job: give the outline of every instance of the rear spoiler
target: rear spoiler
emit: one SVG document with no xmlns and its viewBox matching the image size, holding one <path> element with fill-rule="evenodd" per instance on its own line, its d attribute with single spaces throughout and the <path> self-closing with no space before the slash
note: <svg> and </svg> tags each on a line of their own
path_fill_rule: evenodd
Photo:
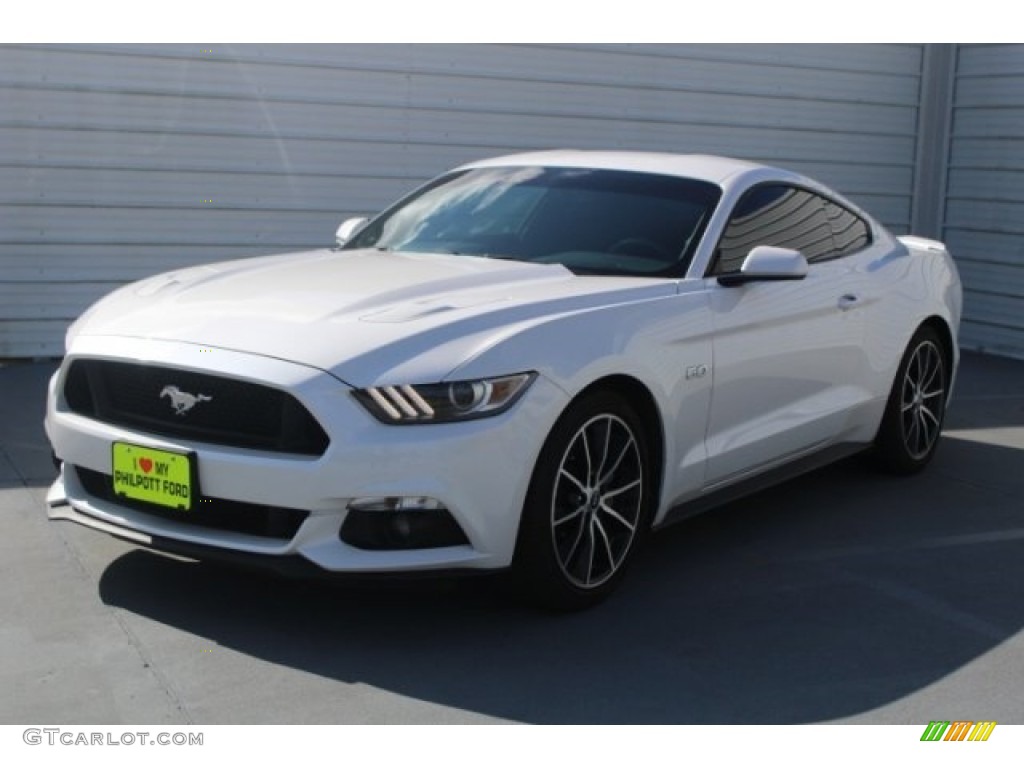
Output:
<svg viewBox="0 0 1024 768">
<path fill-rule="evenodd" d="M 909 249 L 915 251 L 922 251 L 948 254 L 948 251 L 944 243 L 938 241 L 911 235 L 899 236 L 898 240 Z"/>
</svg>

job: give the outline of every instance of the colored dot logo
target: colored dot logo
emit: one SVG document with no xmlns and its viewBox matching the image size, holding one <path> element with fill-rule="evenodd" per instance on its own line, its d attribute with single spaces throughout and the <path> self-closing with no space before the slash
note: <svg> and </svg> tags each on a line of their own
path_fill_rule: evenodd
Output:
<svg viewBox="0 0 1024 768">
<path fill-rule="evenodd" d="M 995 721 L 930 721 L 919 741 L 988 741 L 988 740 L 997 724 Z"/>
</svg>

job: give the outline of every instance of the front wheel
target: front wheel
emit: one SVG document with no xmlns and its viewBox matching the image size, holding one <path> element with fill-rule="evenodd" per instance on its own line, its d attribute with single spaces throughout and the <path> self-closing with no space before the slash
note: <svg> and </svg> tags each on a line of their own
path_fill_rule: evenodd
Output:
<svg viewBox="0 0 1024 768">
<path fill-rule="evenodd" d="M 642 422 L 620 397 L 609 393 L 596 393 L 573 404 L 559 419 L 545 443 L 533 473 L 524 508 L 512 571 L 524 596 L 532 602 L 562 610 L 576 610 L 593 605 L 607 597 L 618 585 L 637 545 L 650 523 L 651 489 L 649 454 Z"/>
<path fill-rule="evenodd" d="M 949 378 L 949 362 L 937 333 L 926 326 L 919 329 L 908 346 L 897 372 L 876 441 L 876 455 L 885 469 L 900 474 L 911 474 L 924 468 L 931 459 L 936 449 L 943 423 L 948 396 Z"/>
</svg>

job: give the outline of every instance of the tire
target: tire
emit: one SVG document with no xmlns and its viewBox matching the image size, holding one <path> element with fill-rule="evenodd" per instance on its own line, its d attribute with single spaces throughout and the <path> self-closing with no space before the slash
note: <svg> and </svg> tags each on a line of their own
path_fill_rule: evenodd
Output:
<svg viewBox="0 0 1024 768">
<path fill-rule="evenodd" d="M 519 595 L 533 604 L 561 611 L 580 610 L 601 602 L 617 588 L 634 553 L 649 528 L 652 503 L 652 471 L 643 423 L 625 401 L 612 393 L 598 392 L 573 403 L 554 426 L 546 441 L 533 472 L 524 507 L 513 564 L 513 579 Z"/>
<path fill-rule="evenodd" d="M 933 457 L 938 444 L 947 404 L 950 375 L 950 363 L 937 332 L 928 326 L 921 326 L 912 338 L 898 368 L 875 443 L 875 457 L 884 470 L 897 474 L 913 474 L 923 469 Z"/>
</svg>

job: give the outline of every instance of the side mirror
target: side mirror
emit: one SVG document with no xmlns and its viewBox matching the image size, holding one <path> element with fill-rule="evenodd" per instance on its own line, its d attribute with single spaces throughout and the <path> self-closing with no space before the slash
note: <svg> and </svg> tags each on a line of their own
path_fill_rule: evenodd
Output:
<svg viewBox="0 0 1024 768">
<path fill-rule="evenodd" d="M 336 232 L 336 242 L 338 246 L 342 246 L 362 230 L 369 220 L 367 217 L 354 217 L 346 220 L 339 226 Z"/>
<path fill-rule="evenodd" d="M 808 272 L 808 263 L 803 254 L 796 250 L 764 245 L 754 248 L 749 252 L 738 272 L 723 274 L 718 276 L 718 282 L 724 286 L 735 286 L 755 281 L 799 280 L 805 278 Z"/>
</svg>

